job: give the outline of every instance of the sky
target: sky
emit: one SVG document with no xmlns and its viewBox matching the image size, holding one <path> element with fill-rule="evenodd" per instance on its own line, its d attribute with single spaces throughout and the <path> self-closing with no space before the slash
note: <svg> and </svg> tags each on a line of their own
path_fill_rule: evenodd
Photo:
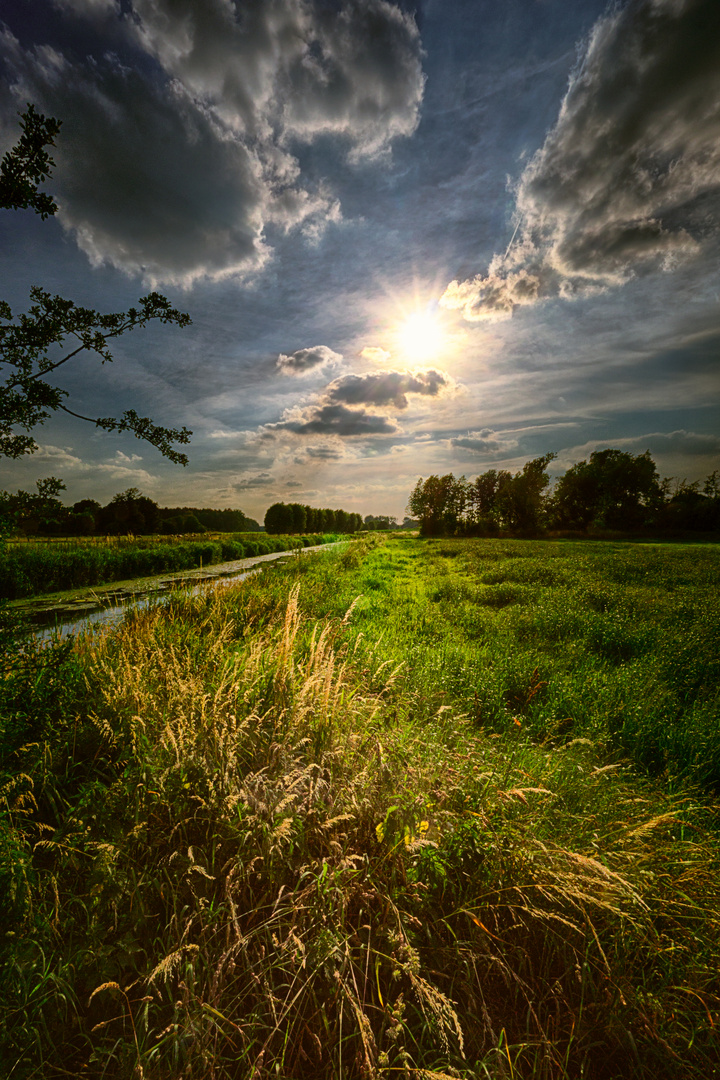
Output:
<svg viewBox="0 0 720 1080">
<path fill-rule="evenodd" d="M 193 429 L 186 469 L 128 433 L 113 435 L 59 414 L 37 430 L 38 453 L 0 464 L 0 486 L 13 491 L 49 474 L 64 479 L 67 503 L 89 496 L 101 502 L 132 486 L 164 506 L 238 507 L 259 520 L 273 501 L 292 501 L 401 518 L 416 480 L 434 473 L 474 476 L 491 468 L 518 470 L 527 459 L 553 451 L 555 476 L 602 447 L 652 454 L 661 475 L 693 481 L 720 467 L 720 8 L 715 0 L 375 0 L 5 0 L 0 11 L 0 153 L 18 140 L 18 113 L 28 103 L 61 120 L 49 190 L 60 210 L 45 222 L 29 210 L 0 213 L 0 294 L 17 314 L 26 309 L 32 284 L 102 311 L 121 311 L 156 289 L 193 318 L 191 327 L 150 326 L 115 341 L 112 365 L 82 355 L 62 369 L 68 407 L 89 416 L 117 415 L 129 407 L 163 425 Z"/>
</svg>

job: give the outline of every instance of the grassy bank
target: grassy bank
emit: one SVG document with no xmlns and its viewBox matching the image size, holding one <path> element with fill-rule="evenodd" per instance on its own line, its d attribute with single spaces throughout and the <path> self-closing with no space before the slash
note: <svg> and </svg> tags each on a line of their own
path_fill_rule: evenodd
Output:
<svg viewBox="0 0 720 1080">
<path fill-rule="evenodd" d="M 718 779 L 716 602 L 720 555 L 711 549 L 370 538 L 206 597 L 173 599 L 167 607 L 139 615 L 112 636 L 17 656 L 4 669 L 1 925 L 6 926 L 0 975 L 0 1059 L 14 1078 L 75 1076 L 265 1078 L 445 1077 L 536 1078 L 708 1078 L 719 1074 L 720 869 L 714 793 Z"/>
<path fill-rule="evenodd" d="M 8 544 L 0 562 L 0 598 L 16 599 L 131 578 L 196 568 L 222 562 L 324 543 L 336 537 L 311 534 L 301 537 L 221 534 L 211 539 L 195 540 L 156 538 L 109 539 L 105 542 L 91 541 L 70 541 L 47 543 Z"/>
</svg>

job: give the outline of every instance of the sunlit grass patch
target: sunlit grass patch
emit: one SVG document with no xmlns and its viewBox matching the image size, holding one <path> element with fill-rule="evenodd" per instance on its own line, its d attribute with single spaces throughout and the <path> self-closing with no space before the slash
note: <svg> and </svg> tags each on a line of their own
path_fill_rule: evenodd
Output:
<svg viewBox="0 0 720 1080">
<path fill-rule="evenodd" d="M 5 742 L 0 839 L 7 884 L 0 996 L 1 1054 L 18 1076 L 211 1077 L 520 1077 L 524 1080 L 710 1077 L 718 1059 L 718 833 L 715 812 L 693 784 L 716 782 L 710 680 L 702 653 L 683 691 L 665 677 L 675 637 L 696 626 L 685 589 L 699 598 L 699 626 L 709 626 L 711 606 L 700 576 L 680 559 L 682 587 L 662 563 L 656 618 L 604 572 L 601 545 L 383 541 L 374 537 L 214 594 L 182 598 L 129 619 L 118 632 L 50 655 L 30 687 L 25 667 L 6 671 L 6 713 L 30 738 Z M 493 561 L 529 568 L 527 578 L 508 583 L 530 597 L 526 604 L 482 605 L 484 566 Z M 592 630 L 616 618 L 635 644 L 629 657 L 592 644 Z M 611 597 L 606 611 L 584 595 Z M 544 560 L 551 561 L 553 581 L 543 579 Z"/>
</svg>

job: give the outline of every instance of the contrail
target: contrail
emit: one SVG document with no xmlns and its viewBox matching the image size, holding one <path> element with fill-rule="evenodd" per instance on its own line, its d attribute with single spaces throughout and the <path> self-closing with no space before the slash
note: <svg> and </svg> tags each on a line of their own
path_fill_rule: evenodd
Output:
<svg viewBox="0 0 720 1080">
<path fill-rule="evenodd" d="M 509 252 L 515 239 L 520 223 L 519 219 L 503 258 L 503 262 L 506 260 Z"/>
</svg>

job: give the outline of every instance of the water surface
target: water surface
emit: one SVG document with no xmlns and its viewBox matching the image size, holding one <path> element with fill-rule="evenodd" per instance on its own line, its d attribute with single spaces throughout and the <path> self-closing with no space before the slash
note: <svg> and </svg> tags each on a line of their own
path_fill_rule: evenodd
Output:
<svg viewBox="0 0 720 1080">
<path fill-rule="evenodd" d="M 39 597 L 13 604 L 13 608 L 24 613 L 35 626 L 34 635 L 38 641 L 48 641 L 56 637 L 74 636 L 91 629 L 107 629 L 118 625 L 129 612 L 146 609 L 180 590 L 189 595 L 196 595 L 204 590 L 235 584 L 262 569 L 262 564 L 301 557 L 305 554 L 325 550 L 336 545 L 327 544 L 289 551 L 272 553 L 212 565 L 204 568 L 164 574 Z"/>
</svg>

